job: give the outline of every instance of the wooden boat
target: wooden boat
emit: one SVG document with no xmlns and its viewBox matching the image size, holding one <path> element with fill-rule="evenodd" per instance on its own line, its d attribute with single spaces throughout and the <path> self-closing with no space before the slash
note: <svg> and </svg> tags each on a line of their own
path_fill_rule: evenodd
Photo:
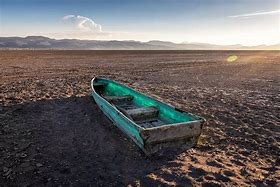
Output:
<svg viewBox="0 0 280 187">
<path fill-rule="evenodd" d="M 196 145 L 202 130 L 204 119 L 193 114 L 185 112 L 141 93 L 124 85 L 108 79 L 104 77 L 96 77 L 91 80 L 92 95 L 96 103 L 108 118 L 120 129 L 128 136 L 148 155 L 150 155 L 159 151 L 164 151 L 172 149 L 182 149 L 189 148 Z"/>
</svg>

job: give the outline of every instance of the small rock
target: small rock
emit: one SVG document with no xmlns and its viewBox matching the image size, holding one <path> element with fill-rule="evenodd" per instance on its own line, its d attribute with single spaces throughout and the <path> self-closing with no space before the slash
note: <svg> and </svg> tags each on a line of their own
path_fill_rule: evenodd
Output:
<svg viewBox="0 0 280 187">
<path fill-rule="evenodd" d="M 26 153 L 22 153 L 21 152 L 20 157 L 23 158 L 27 157 L 27 154 Z"/>
<path fill-rule="evenodd" d="M 38 163 L 37 162 L 36 167 L 42 167 L 44 165 L 40 163 Z"/>
<path fill-rule="evenodd" d="M 4 173 L 8 171 L 9 169 L 7 167 L 3 167 L 3 171 Z"/>
</svg>

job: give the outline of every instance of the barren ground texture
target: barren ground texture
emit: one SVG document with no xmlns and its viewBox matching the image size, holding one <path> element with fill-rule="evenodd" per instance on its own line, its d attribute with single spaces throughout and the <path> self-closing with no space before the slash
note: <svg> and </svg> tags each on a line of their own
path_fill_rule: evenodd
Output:
<svg viewBox="0 0 280 187">
<path fill-rule="evenodd" d="M 280 184 L 280 51 L 106 51 L 0 50 L 0 186 L 177 186 L 276 186 Z M 106 118 L 91 98 L 90 79 L 97 75 L 103 75 L 118 81 L 149 95 L 180 108 L 203 117 L 207 120 L 197 146 L 191 149 L 148 158 Z M 226 61 L 231 54 L 239 57 L 234 61 Z"/>
</svg>

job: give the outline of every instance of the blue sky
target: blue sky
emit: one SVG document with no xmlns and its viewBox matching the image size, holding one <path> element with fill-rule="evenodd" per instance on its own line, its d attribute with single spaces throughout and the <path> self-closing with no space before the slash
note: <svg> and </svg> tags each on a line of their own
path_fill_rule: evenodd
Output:
<svg viewBox="0 0 280 187">
<path fill-rule="evenodd" d="M 111 40 L 138 40 L 142 41 L 155 40 L 161 40 L 177 42 L 197 42 L 221 44 L 238 44 L 251 45 L 280 43 L 280 0 L 195 0 L 191 1 L 187 0 L 107 0 L 100 1 L 90 0 L 0 0 L 0 36 L 17 36 L 42 35 L 55 38 L 69 38 L 88 39 Z"/>
</svg>

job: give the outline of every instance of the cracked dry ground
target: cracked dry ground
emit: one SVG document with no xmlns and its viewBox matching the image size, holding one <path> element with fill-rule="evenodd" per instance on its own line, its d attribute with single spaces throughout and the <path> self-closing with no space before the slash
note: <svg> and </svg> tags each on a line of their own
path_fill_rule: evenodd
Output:
<svg viewBox="0 0 280 187">
<path fill-rule="evenodd" d="M 1 50 L 0 56 L 0 186 L 121 186 L 125 185 L 136 186 L 173 186 L 177 185 L 228 186 L 240 185 L 273 186 L 279 185 L 280 175 L 280 99 L 279 95 L 280 55 L 279 51 L 57 51 L 53 50 L 33 51 L 14 50 L 16 51 Z M 171 153 L 151 158 L 144 157 L 137 147 L 118 130 L 103 114 L 89 96 L 91 78 L 97 75 L 105 75 L 152 96 L 195 114 L 201 115 L 207 119 L 199 144 L 194 148 L 178 153 Z M 236 62 L 226 62 L 228 55 L 238 55 Z"/>
</svg>

